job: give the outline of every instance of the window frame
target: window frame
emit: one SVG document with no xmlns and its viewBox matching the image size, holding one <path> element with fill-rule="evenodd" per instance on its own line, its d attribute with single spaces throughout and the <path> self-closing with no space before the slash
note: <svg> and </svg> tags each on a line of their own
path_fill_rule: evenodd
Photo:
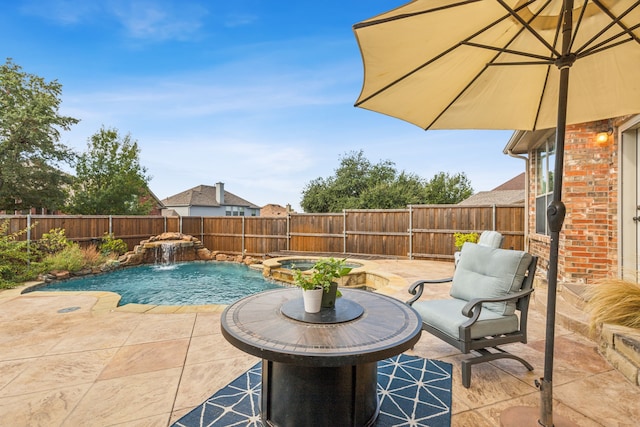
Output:
<svg viewBox="0 0 640 427">
<path fill-rule="evenodd" d="M 555 134 L 546 139 L 535 151 L 535 175 L 534 198 L 535 214 L 534 218 L 535 222 L 535 231 L 537 234 L 550 235 L 546 211 L 549 204 L 553 198 L 554 172 L 556 151 L 555 142 Z"/>
</svg>

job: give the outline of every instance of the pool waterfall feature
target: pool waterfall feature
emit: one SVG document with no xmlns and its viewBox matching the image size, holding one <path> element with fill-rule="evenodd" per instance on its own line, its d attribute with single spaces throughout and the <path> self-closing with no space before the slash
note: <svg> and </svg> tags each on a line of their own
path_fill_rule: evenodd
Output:
<svg viewBox="0 0 640 427">
<path fill-rule="evenodd" d="M 124 254 L 119 260 L 121 266 L 130 266 L 144 264 L 169 264 L 171 263 L 214 259 L 212 252 L 205 248 L 201 241 L 192 236 L 174 232 L 167 232 L 142 241 L 131 251 Z"/>
</svg>

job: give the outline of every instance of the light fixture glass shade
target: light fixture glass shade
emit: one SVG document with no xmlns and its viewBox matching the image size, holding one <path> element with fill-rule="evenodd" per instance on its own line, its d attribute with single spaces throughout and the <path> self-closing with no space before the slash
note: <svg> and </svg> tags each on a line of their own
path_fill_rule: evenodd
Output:
<svg viewBox="0 0 640 427">
<path fill-rule="evenodd" d="M 596 142 L 599 144 L 605 144 L 608 140 L 609 135 L 608 134 L 607 132 L 599 132 L 596 137 Z"/>
<path fill-rule="evenodd" d="M 596 133 L 596 143 L 599 145 L 603 145 L 607 144 L 609 140 L 609 136 L 612 135 L 613 131 L 610 127 L 610 129 Z"/>
</svg>

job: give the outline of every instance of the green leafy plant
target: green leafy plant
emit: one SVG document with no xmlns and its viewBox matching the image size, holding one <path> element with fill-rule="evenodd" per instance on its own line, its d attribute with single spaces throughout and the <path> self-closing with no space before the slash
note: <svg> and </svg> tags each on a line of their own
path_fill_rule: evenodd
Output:
<svg viewBox="0 0 640 427">
<path fill-rule="evenodd" d="M 477 243 L 479 239 L 479 234 L 477 233 L 454 233 L 454 244 L 457 250 L 461 250 L 462 247 L 465 242 Z"/>
<path fill-rule="evenodd" d="M 61 250 L 53 254 L 48 255 L 43 261 L 43 267 L 46 271 L 61 270 L 65 270 L 71 272 L 79 271 L 85 267 L 86 263 L 83 250 L 77 244 L 73 243 Z"/>
<path fill-rule="evenodd" d="M 29 247 L 28 242 L 19 240 L 19 237 L 37 225 L 37 223 L 32 224 L 31 226 L 13 233 L 9 233 L 10 222 L 8 219 L 0 223 L 0 288 L 9 288 L 14 287 L 19 283 L 33 278 L 37 275 L 32 266 L 32 261 L 36 260 L 34 253 Z"/>
<path fill-rule="evenodd" d="M 310 290 L 318 288 L 323 288 L 325 292 L 328 292 L 332 282 L 339 278 L 349 274 L 352 268 L 346 266 L 346 259 L 336 259 L 331 257 L 319 259 L 310 270 L 305 271 L 301 271 L 293 266 L 292 270 L 294 275 L 294 283 L 298 286 L 305 290 Z"/>
<path fill-rule="evenodd" d="M 44 254 L 54 254 L 63 250 L 70 246 L 72 243 L 67 238 L 65 234 L 65 229 L 60 228 L 51 229 L 48 233 L 43 233 L 42 237 L 37 241 L 36 245 L 39 250 Z"/>
<path fill-rule="evenodd" d="M 101 240 L 100 247 L 100 252 L 104 255 L 111 255 L 115 254 L 117 256 L 121 255 L 127 252 L 128 248 L 127 244 L 121 239 L 115 239 L 111 233 L 105 233 Z"/>
</svg>

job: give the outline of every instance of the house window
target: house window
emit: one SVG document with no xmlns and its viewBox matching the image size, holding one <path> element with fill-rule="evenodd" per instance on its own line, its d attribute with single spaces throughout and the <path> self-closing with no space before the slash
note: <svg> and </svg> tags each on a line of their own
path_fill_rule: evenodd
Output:
<svg viewBox="0 0 640 427">
<path fill-rule="evenodd" d="M 536 153 L 536 180 L 535 223 L 536 233 L 541 234 L 550 235 L 546 213 L 547 207 L 551 201 L 553 196 L 553 178 L 556 151 L 555 150 L 555 142 L 553 137 L 546 140 L 544 144 L 540 147 Z"/>
<path fill-rule="evenodd" d="M 239 207 L 238 209 L 239 213 L 239 216 L 243 216 L 245 215 L 244 213 L 244 209 L 243 207 Z"/>
<path fill-rule="evenodd" d="M 227 206 L 225 210 L 225 216 L 232 216 L 232 208 L 229 206 Z"/>
</svg>

